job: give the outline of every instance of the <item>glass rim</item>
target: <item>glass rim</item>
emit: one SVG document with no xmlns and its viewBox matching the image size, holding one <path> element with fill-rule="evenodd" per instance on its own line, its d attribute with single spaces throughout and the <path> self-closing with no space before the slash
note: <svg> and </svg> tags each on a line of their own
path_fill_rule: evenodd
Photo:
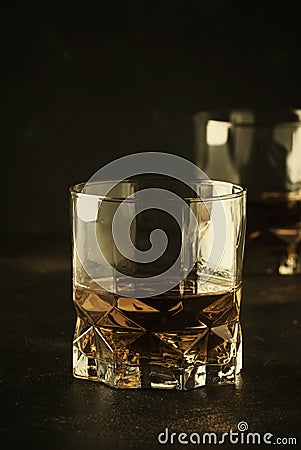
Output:
<svg viewBox="0 0 301 450">
<path fill-rule="evenodd" d="M 194 183 L 221 186 L 228 186 L 237 191 L 235 192 L 224 194 L 219 195 L 219 194 L 204 198 L 200 197 L 191 197 L 179 196 L 181 199 L 190 203 L 200 203 L 216 201 L 232 200 L 241 198 L 246 196 L 247 188 L 243 186 L 228 181 L 205 179 L 197 179 L 190 182 Z M 82 192 L 83 187 L 88 183 L 86 182 L 81 182 L 73 185 L 69 187 L 69 192 L 72 197 L 77 197 L 88 198 L 96 200 L 116 202 L 128 202 L 135 203 L 135 199 L 122 196 L 114 196 L 102 195 L 90 193 Z M 132 183 L 134 182 L 134 180 L 126 179 L 121 180 L 104 180 L 90 183 L 90 185 L 102 183 L 115 183 L 115 185 L 121 184 Z M 169 201 L 175 201 L 173 198 Z M 153 178 L 156 179 L 155 175 Z"/>
</svg>

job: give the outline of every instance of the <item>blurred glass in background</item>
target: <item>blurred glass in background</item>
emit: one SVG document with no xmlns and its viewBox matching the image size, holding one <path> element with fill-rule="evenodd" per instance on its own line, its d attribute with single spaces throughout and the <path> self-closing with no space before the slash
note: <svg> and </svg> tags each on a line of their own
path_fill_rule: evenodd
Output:
<svg viewBox="0 0 301 450">
<path fill-rule="evenodd" d="M 247 242 L 255 244 L 260 248 L 266 242 L 273 243 L 272 247 L 278 247 L 279 253 L 276 270 L 282 275 L 301 273 L 300 253 L 301 229 L 301 109 L 271 110 L 237 109 L 215 111 L 201 111 L 193 117 L 194 122 L 196 162 L 203 171 L 212 179 L 218 179 L 240 184 L 247 188 L 248 192 L 247 211 Z M 266 272 L 273 271 L 270 267 L 266 266 Z"/>
</svg>

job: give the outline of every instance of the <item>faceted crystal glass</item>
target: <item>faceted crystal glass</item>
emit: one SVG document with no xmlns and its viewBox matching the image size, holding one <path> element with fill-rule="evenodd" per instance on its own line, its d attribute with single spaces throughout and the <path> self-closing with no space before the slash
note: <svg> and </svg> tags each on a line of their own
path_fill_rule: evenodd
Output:
<svg viewBox="0 0 301 450">
<path fill-rule="evenodd" d="M 187 390 L 211 384 L 234 384 L 242 368 L 242 333 L 240 321 L 240 306 L 242 294 L 242 273 L 246 220 L 246 191 L 241 187 L 231 183 L 206 180 L 196 181 L 196 189 L 192 191 L 171 179 L 146 178 L 123 180 L 103 199 L 92 186 L 88 193 L 83 191 L 84 183 L 70 187 L 72 212 L 73 266 L 73 300 L 77 316 L 73 342 L 73 373 L 76 378 L 101 382 L 115 388 L 153 388 Z M 127 206 L 122 210 L 125 215 L 138 206 L 130 195 L 142 189 L 161 186 L 177 194 L 183 201 L 183 210 L 180 216 L 180 225 L 160 206 L 143 211 L 132 220 L 130 232 L 132 244 L 142 252 L 149 250 L 153 230 L 163 229 L 168 239 L 165 251 L 158 259 L 150 263 L 142 263 L 124 256 L 114 241 L 112 230 L 113 219 L 121 202 Z M 134 281 L 148 280 L 162 272 L 166 273 L 164 284 L 171 287 L 155 295 L 150 288 L 149 297 L 147 281 L 144 295 L 138 297 Z M 173 274 L 169 275 L 168 269 L 177 260 L 184 276 L 176 283 Z M 197 219 L 197 226 L 192 233 L 188 231 L 192 213 Z M 101 265 L 97 257 L 100 249 L 109 265 Z"/>
</svg>

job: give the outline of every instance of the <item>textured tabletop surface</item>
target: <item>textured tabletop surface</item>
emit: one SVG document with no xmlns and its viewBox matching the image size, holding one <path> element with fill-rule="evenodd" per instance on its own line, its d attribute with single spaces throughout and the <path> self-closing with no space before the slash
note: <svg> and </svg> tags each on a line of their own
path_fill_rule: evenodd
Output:
<svg viewBox="0 0 301 450">
<path fill-rule="evenodd" d="M 258 243 L 252 243 L 246 254 L 243 300 L 241 318 L 244 336 L 244 369 L 238 386 L 208 387 L 186 392 L 154 390 L 114 390 L 97 383 L 73 379 L 71 372 L 71 345 L 75 316 L 71 296 L 70 248 L 68 239 L 33 239 L 21 241 L 4 240 L 2 244 L 1 269 L 2 276 L 1 287 L 1 374 L 2 402 L 1 439 L 8 442 L 8 449 L 29 443 L 29 448 L 76 449 L 151 449 L 171 446 L 170 435 L 176 433 L 173 438 L 177 440 L 180 433 L 185 433 L 190 438 L 195 433 L 215 432 L 219 438 L 231 429 L 235 432 L 240 421 L 248 423 L 248 432 L 259 433 L 262 438 L 265 433 L 272 433 L 271 439 L 296 437 L 300 443 L 300 399 L 301 377 L 300 351 L 301 333 L 301 276 L 281 277 L 274 273 L 264 274 L 262 255 L 258 257 Z M 264 261 L 273 268 L 273 248 Z M 165 443 L 167 432 L 169 445 L 157 442 L 159 433 Z M 179 443 L 172 448 L 184 446 Z"/>
</svg>

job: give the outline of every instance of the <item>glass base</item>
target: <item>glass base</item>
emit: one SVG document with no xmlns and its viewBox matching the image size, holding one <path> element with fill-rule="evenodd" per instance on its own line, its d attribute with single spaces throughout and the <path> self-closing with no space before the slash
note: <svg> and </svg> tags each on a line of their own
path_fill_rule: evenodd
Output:
<svg viewBox="0 0 301 450">
<path fill-rule="evenodd" d="M 100 382 L 114 388 L 146 388 L 184 390 L 189 390 L 208 385 L 220 385 L 235 384 L 238 380 L 238 376 L 242 368 L 242 345 L 241 341 L 237 350 L 236 355 L 231 357 L 230 361 L 223 365 L 199 364 L 183 367 L 179 366 L 175 367 L 169 367 L 147 361 L 143 361 L 138 365 L 123 364 L 119 362 L 106 361 L 93 357 L 89 357 L 82 352 L 77 342 L 74 342 L 73 351 L 73 374 L 77 378 Z"/>
</svg>

